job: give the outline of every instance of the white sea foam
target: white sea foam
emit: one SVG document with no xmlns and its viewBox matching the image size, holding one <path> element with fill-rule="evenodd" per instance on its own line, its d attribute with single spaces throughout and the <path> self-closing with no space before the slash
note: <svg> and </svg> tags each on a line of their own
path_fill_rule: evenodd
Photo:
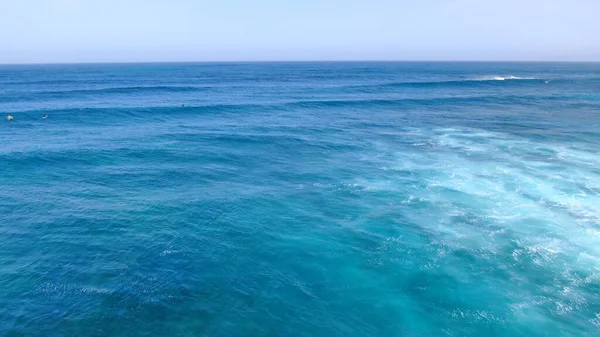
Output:
<svg viewBox="0 0 600 337">
<path fill-rule="evenodd" d="M 536 78 L 534 77 L 524 77 L 508 75 L 498 76 L 500 75 L 491 75 L 487 76 L 477 77 L 469 80 L 476 81 L 497 81 L 516 80 L 536 80 Z"/>
<path fill-rule="evenodd" d="M 432 240 L 430 244 L 437 247 L 436 258 L 425 262 L 419 267 L 423 270 L 430 270 L 444 266 L 444 259 L 452 258 L 452 252 L 469 252 L 505 270 L 515 284 L 520 284 L 511 295 L 520 306 L 515 312 L 516 317 L 531 317 L 532 313 L 549 311 L 556 315 L 568 315 L 586 304 L 588 282 L 599 282 L 598 278 L 583 282 L 592 275 L 600 275 L 600 214 L 599 175 L 596 168 L 600 162 L 600 154 L 589 149 L 525 139 L 506 134 L 470 129 L 439 129 L 420 132 L 417 143 L 437 144 L 433 148 L 425 150 L 415 146 L 412 150 L 378 147 L 378 153 L 389 151 L 388 162 L 382 163 L 379 157 L 374 167 L 380 169 L 382 177 L 357 178 L 355 184 L 373 193 L 390 192 L 398 195 L 396 206 L 405 208 L 404 220 L 418 225 Z M 545 274 L 547 281 L 542 286 L 526 276 L 529 267 Z"/>
</svg>

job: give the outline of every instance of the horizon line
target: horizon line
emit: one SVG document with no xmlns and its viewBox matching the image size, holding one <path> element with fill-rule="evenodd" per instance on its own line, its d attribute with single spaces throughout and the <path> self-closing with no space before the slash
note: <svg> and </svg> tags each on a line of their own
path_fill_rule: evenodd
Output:
<svg viewBox="0 0 600 337">
<path fill-rule="evenodd" d="M 38 65 L 100 65 L 104 64 L 108 65 L 113 64 L 195 64 L 244 63 L 600 63 L 600 60 L 372 60 L 366 59 L 364 60 L 223 60 L 219 61 L 215 60 L 195 61 L 98 61 L 66 62 L 59 61 L 57 62 L 14 62 L 6 63 L 0 62 L 0 66 Z"/>
</svg>

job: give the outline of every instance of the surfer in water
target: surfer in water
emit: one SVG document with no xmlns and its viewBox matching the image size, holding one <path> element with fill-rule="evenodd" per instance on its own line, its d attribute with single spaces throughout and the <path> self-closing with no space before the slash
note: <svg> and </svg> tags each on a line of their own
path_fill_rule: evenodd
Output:
<svg viewBox="0 0 600 337">
<path fill-rule="evenodd" d="M 12 121 L 13 120 L 13 116 L 11 115 L 7 115 L 6 117 L 7 121 Z"/>
<path fill-rule="evenodd" d="M 42 119 L 46 119 L 47 118 L 47 114 L 43 114 L 42 117 Z"/>
</svg>

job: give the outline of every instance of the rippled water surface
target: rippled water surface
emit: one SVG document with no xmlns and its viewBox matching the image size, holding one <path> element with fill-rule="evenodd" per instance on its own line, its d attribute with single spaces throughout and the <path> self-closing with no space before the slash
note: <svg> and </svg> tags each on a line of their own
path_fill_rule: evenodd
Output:
<svg viewBox="0 0 600 337">
<path fill-rule="evenodd" d="M 232 63 L 228 64 L 172 64 L 0 66 L 0 234 L 0 335 L 92 336 L 600 336 L 600 64 L 539 63 Z"/>
</svg>

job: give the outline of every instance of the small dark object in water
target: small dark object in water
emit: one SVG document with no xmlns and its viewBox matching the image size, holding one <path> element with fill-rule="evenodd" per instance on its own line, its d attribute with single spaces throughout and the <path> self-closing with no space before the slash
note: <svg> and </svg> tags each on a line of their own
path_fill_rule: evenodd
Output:
<svg viewBox="0 0 600 337">
<path fill-rule="evenodd" d="M 182 104 L 181 107 L 184 107 L 186 105 Z"/>
<path fill-rule="evenodd" d="M 46 113 L 45 115 L 44 113 L 42 116 L 42 119 L 46 119 L 47 117 Z"/>
</svg>

